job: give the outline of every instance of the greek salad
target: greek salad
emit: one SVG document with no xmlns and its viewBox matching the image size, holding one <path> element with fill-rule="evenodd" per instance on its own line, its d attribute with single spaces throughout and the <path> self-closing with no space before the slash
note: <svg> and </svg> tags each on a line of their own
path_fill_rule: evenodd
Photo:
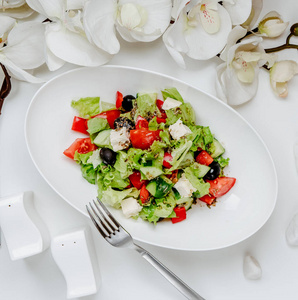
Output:
<svg viewBox="0 0 298 300">
<path fill-rule="evenodd" d="M 122 210 L 125 217 L 140 218 L 155 224 L 159 221 L 169 219 L 173 224 L 185 220 L 187 212 L 193 205 L 199 201 L 205 202 L 209 207 L 216 203 L 217 198 L 225 194 L 234 186 L 236 178 L 224 176 L 224 168 L 229 164 L 229 159 L 223 156 L 225 150 L 223 146 L 214 136 L 208 126 L 196 125 L 195 114 L 191 105 L 184 100 L 176 88 L 169 88 L 161 91 L 159 98 L 157 93 L 139 93 L 135 95 L 124 95 L 117 90 L 115 105 L 104 101 L 97 97 L 87 97 L 72 101 L 71 105 L 78 113 L 74 117 L 71 129 L 87 136 L 76 140 L 62 153 L 72 159 L 80 166 L 83 176 L 88 182 L 97 186 L 99 201 Z"/>
</svg>

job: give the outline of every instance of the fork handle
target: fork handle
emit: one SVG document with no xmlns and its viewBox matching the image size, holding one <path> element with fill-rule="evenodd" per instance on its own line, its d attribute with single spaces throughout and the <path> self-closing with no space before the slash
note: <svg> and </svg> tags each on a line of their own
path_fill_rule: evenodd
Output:
<svg viewBox="0 0 298 300">
<path fill-rule="evenodd" d="M 135 244 L 135 250 L 145 259 L 161 273 L 174 287 L 188 299 L 197 300 L 206 300 L 198 294 L 179 278 L 171 271 L 159 261 L 151 254 L 147 251 L 141 247 Z"/>
</svg>

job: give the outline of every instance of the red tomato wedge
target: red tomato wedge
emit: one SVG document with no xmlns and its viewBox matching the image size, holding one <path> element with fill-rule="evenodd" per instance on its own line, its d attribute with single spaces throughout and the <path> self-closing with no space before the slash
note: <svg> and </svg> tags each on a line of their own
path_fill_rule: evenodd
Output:
<svg viewBox="0 0 298 300">
<path fill-rule="evenodd" d="M 136 123 L 135 128 L 137 129 L 144 128 L 148 128 L 149 126 L 149 122 L 144 118 L 140 116 L 138 116 L 136 120 Z"/>
<path fill-rule="evenodd" d="M 87 153 L 91 151 L 93 151 L 97 149 L 97 146 L 91 143 L 91 139 L 89 138 L 77 138 L 71 145 L 71 146 L 64 151 L 63 154 L 72 159 L 74 159 L 74 155 L 76 151 L 77 151 L 82 154 Z"/>
<path fill-rule="evenodd" d="M 217 197 L 212 196 L 207 194 L 200 198 L 198 199 L 208 204 L 209 205 L 211 205 L 216 198 Z"/>
<path fill-rule="evenodd" d="M 140 199 L 142 203 L 144 203 L 148 200 L 150 195 L 148 190 L 146 189 L 146 185 L 144 185 L 146 184 L 142 185 L 140 192 Z"/>
<path fill-rule="evenodd" d="M 171 162 L 173 159 L 172 155 L 170 153 L 166 152 L 165 152 L 163 160 L 163 166 L 167 168 L 171 168 L 172 166 Z"/>
<path fill-rule="evenodd" d="M 129 177 L 131 184 L 139 190 L 146 182 L 146 180 L 141 180 L 141 173 L 139 171 L 135 171 L 134 173 L 129 176 Z"/>
<path fill-rule="evenodd" d="M 117 90 L 116 97 L 116 107 L 118 110 L 121 106 L 122 107 L 123 98 L 123 94 L 118 91 Z"/>
<path fill-rule="evenodd" d="M 160 139 L 159 135 L 160 131 L 158 130 L 154 131 L 142 128 L 140 129 L 130 130 L 130 136 L 131 142 L 133 147 L 136 148 L 144 150 L 149 149 L 155 140 L 159 140 Z"/>
<path fill-rule="evenodd" d="M 213 158 L 209 155 L 207 151 L 203 150 L 197 155 L 196 160 L 196 162 L 200 163 L 198 164 L 206 165 L 208 166 L 209 165 L 213 162 Z"/>
<path fill-rule="evenodd" d="M 161 112 L 165 112 L 162 108 L 162 107 L 164 103 L 164 101 L 157 99 L 156 102 L 156 104 L 158 108 Z"/>
<path fill-rule="evenodd" d="M 180 222 L 186 219 L 186 211 L 185 207 L 175 207 L 174 210 L 175 214 L 176 212 L 176 216 L 175 218 L 171 218 L 171 220 L 173 224 L 176 223 Z"/>
<path fill-rule="evenodd" d="M 219 197 L 222 196 L 228 192 L 234 185 L 236 181 L 236 179 L 231 177 L 220 177 L 214 180 L 206 180 L 206 182 L 210 183 L 209 193 L 213 196 L 215 197 Z"/>
<path fill-rule="evenodd" d="M 107 119 L 107 120 L 109 124 L 110 128 L 114 129 L 114 122 L 120 115 L 121 111 L 119 110 L 109 110 L 96 115 L 91 118 L 93 118 L 95 117 Z"/>
<path fill-rule="evenodd" d="M 76 116 L 75 116 L 73 120 L 72 128 L 71 129 L 75 131 L 83 133 L 89 135 L 89 133 L 87 131 L 88 127 L 87 126 L 87 119 Z"/>
<path fill-rule="evenodd" d="M 156 120 L 158 124 L 162 123 L 166 123 L 166 118 L 162 118 L 156 117 Z"/>
</svg>

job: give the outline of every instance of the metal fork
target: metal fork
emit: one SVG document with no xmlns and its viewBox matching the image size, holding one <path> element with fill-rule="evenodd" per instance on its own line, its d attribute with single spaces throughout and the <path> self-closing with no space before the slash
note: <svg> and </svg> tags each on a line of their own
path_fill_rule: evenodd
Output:
<svg viewBox="0 0 298 300">
<path fill-rule="evenodd" d="M 103 237 L 113 246 L 118 247 L 126 247 L 135 250 L 152 265 L 171 283 L 188 299 L 204 300 L 205 299 L 198 294 L 166 267 L 147 251 L 141 247 L 135 244 L 131 236 L 118 222 L 112 215 L 101 201 L 96 202 L 93 200 L 93 205 L 89 202 L 90 209 L 86 204 L 87 211 L 91 219 L 95 226 Z"/>
</svg>

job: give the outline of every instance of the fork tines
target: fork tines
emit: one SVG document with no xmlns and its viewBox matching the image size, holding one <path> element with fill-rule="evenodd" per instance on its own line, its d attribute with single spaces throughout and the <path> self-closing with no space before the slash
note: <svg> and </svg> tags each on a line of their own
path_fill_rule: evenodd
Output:
<svg viewBox="0 0 298 300">
<path fill-rule="evenodd" d="M 120 225 L 115 219 L 102 202 L 98 199 L 97 198 L 97 202 L 93 200 L 93 205 L 89 201 L 89 205 L 91 209 L 91 211 L 87 205 L 86 206 L 87 211 L 91 219 L 95 226 L 103 237 L 106 238 L 108 237 L 116 231 L 114 230 L 119 230 Z"/>
</svg>

